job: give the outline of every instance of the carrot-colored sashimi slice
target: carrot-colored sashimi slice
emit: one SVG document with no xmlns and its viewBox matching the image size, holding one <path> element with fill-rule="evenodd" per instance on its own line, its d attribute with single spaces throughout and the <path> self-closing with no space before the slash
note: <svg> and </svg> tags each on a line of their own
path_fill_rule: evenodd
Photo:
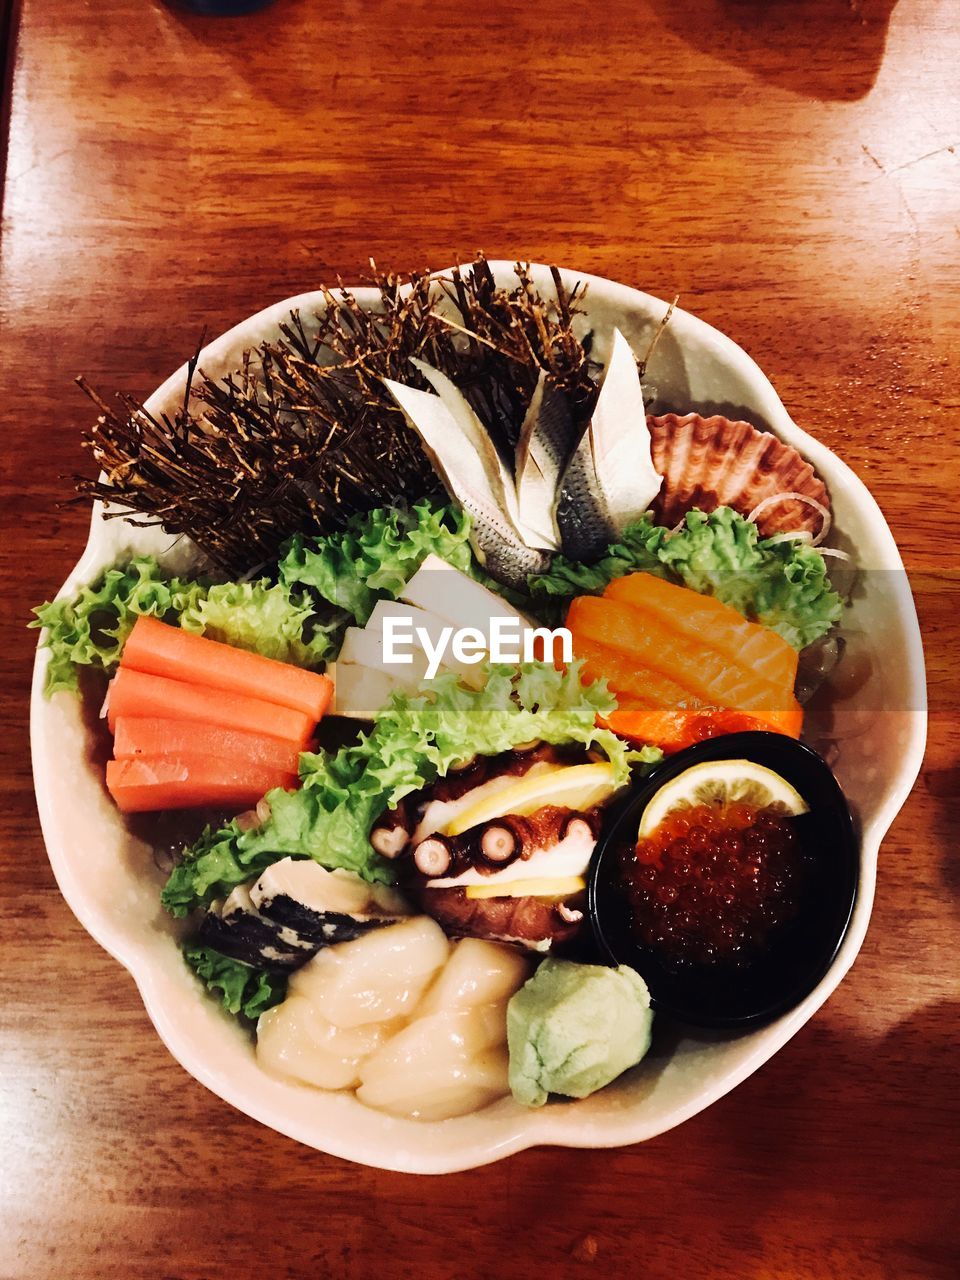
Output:
<svg viewBox="0 0 960 1280">
<path fill-rule="evenodd" d="M 631 657 L 578 633 L 574 638 L 574 656 L 583 660 L 582 679 L 589 683 L 605 677 L 611 690 L 618 695 L 626 695 L 644 702 L 648 705 L 669 708 L 681 706 L 690 708 L 707 705 L 693 691 L 660 671 L 642 665 Z"/>
<path fill-rule="evenodd" d="M 287 775 L 296 774 L 301 746 L 288 740 L 216 725 L 207 725 L 181 719 L 119 716 L 115 722 L 114 755 L 117 760 L 141 757 L 180 756 L 212 756 L 266 768 L 273 768 Z"/>
<path fill-rule="evenodd" d="M 611 582 L 603 593 L 606 597 L 653 611 L 680 632 L 704 640 L 739 666 L 780 687 L 793 687 L 797 673 L 798 653 L 782 637 L 767 627 L 748 621 L 735 609 L 718 600 L 645 573 L 634 573 Z"/>
<path fill-rule="evenodd" d="M 136 812 L 221 805 L 242 807 L 255 805 L 265 793 L 277 787 L 293 787 L 297 777 L 278 769 L 210 756 L 178 755 L 108 761 L 106 772 L 107 787 L 119 808 L 125 812 Z"/>
<path fill-rule="evenodd" d="M 145 673 L 257 698 L 302 712 L 316 722 L 324 715 L 332 696 L 333 684 L 327 676 L 312 672 L 191 633 L 148 616 L 140 616 L 124 644 L 121 665 Z"/>
<path fill-rule="evenodd" d="M 723 708 L 702 707 L 693 709 L 682 708 L 652 707 L 638 701 L 622 699 L 616 711 L 602 723 L 621 736 L 659 746 L 667 753 L 676 752 L 703 740 L 725 734 L 766 728 L 764 723 L 743 713 Z"/>
<path fill-rule="evenodd" d="M 742 669 L 706 642 L 676 631 L 655 612 L 608 598 L 580 597 L 572 601 L 566 623 L 572 634 L 574 653 L 584 640 L 600 644 L 633 659 L 638 666 L 652 668 L 689 689 L 706 703 L 742 711 L 790 736 L 798 736 L 802 714 L 789 686 L 778 687 Z"/>
<path fill-rule="evenodd" d="M 306 744 L 314 727 L 314 720 L 304 713 L 257 698 L 145 673 L 122 665 L 110 686 L 108 701 L 108 721 L 111 731 L 115 729 L 117 720 L 122 717 L 149 717 L 179 719 L 285 739 L 299 746 Z"/>
</svg>

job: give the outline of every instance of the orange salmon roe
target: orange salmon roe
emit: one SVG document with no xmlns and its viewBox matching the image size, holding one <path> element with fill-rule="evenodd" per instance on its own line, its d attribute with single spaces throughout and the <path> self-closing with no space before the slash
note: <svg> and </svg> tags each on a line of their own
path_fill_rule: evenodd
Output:
<svg viewBox="0 0 960 1280">
<path fill-rule="evenodd" d="M 709 965 L 745 966 L 764 948 L 771 934 L 799 912 L 807 863 L 791 819 L 778 811 L 743 804 L 687 806 L 670 814 L 651 836 L 622 851 L 622 876 L 631 907 L 633 926 L 639 940 L 672 969 Z"/>
</svg>

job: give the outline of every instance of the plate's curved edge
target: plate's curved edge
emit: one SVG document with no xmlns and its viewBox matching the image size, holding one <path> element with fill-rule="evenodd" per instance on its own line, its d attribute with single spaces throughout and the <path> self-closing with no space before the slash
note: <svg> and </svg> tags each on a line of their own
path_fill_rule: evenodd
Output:
<svg viewBox="0 0 960 1280">
<path fill-rule="evenodd" d="M 37 757 L 47 653 L 38 645 L 31 689 L 31 743 L 38 810 L 51 867 L 63 897 L 85 930 L 131 974 L 158 1035 L 177 1062 L 205 1087 L 228 1104 L 297 1141 L 339 1157 L 398 1172 L 437 1175 L 482 1166 L 532 1146 L 611 1147 L 645 1141 L 686 1121 L 728 1093 L 777 1053 L 829 997 L 855 961 L 866 932 L 872 906 L 880 842 L 914 786 L 922 762 L 927 732 L 926 712 L 911 713 L 909 744 L 896 779 L 862 836 L 861 885 L 855 915 L 840 953 L 820 984 L 802 1004 L 775 1024 L 775 1034 L 701 1095 L 660 1121 L 624 1128 L 614 1139 L 581 1123 L 578 1134 L 565 1131 L 560 1113 L 552 1116 L 550 1108 L 532 1116 L 509 1135 L 490 1146 L 478 1142 L 447 1159 L 425 1151 L 410 1159 L 391 1160 L 389 1155 L 360 1153 L 326 1134 L 323 1147 L 274 1112 L 237 1095 L 221 1083 L 183 1040 L 140 957 L 119 945 L 103 922 L 86 910 L 67 861 L 48 839 L 52 817 Z M 904 570 L 900 554 L 880 507 L 864 483 L 841 458 L 793 422 L 768 379 L 751 357 L 730 338 L 698 317 L 678 308 L 675 315 L 748 373 L 772 427 L 817 465 L 839 474 L 856 495 L 857 504 L 868 509 L 884 547 L 885 568 Z M 204 348 L 199 359 L 217 359 L 250 330 L 285 319 L 292 309 L 319 306 L 324 294 L 311 291 L 280 301 L 239 322 Z M 101 505 L 95 503 L 86 548 L 57 595 L 74 589 L 104 565 L 98 534 L 105 529 Z M 634 307 L 667 307 L 664 301 L 623 284 L 564 268 L 563 279 L 583 282 Z M 902 601 L 904 631 L 911 653 L 910 673 L 919 708 L 925 691 L 923 650 L 915 606 L 908 592 L 909 604 Z M 145 402 L 152 411 L 184 387 L 186 363 L 169 376 Z M 513 271 L 514 263 L 493 260 L 489 264 L 496 275 Z M 550 273 L 546 266 L 530 264 L 534 273 Z M 362 287 L 350 291 L 361 296 L 372 291 Z"/>
</svg>

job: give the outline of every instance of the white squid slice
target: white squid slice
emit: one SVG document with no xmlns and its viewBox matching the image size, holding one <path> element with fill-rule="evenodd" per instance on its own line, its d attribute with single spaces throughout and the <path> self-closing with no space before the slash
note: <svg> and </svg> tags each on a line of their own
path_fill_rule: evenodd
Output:
<svg viewBox="0 0 960 1280">
<path fill-rule="evenodd" d="M 403 618 L 410 623 L 410 634 L 415 637 L 418 628 L 425 633 L 434 647 L 439 646 L 444 630 L 450 625 L 437 615 L 418 606 L 393 600 L 381 600 L 376 605 L 366 625 L 366 630 L 374 634 L 382 648 L 386 619 Z M 463 682 L 474 688 L 482 687 L 486 679 L 483 664 L 471 664 L 460 661 L 449 646 L 444 650 L 441 670 L 453 670 Z M 412 642 L 414 651 L 419 657 L 422 653 L 419 640 L 415 638 Z"/>
<path fill-rule="evenodd" d="M 453 800 L 430 800 L 425 807 L 411 839 L 414 846 L 429 836 L 442 831 L 463 812 L 490 796 L 517 783 L 517 776 L 510 773 L 502 773 L 487 780 Z M 522 776 L 529 778 L 559 770 L 563 765 L 547 761 L 538 761 Z"/>
<path fill-rule="evenodd" d="M 502 597 L 466 575 L 432 552 L 424 560 L 420 568 L 400 591 L 401 601 L 432 613 L 444 623 L 459 628 L 474 627 L 489 638 L 493 619 L 515 619 L 521 636 L 536 625 L 514 608 Z"/>
</svg>

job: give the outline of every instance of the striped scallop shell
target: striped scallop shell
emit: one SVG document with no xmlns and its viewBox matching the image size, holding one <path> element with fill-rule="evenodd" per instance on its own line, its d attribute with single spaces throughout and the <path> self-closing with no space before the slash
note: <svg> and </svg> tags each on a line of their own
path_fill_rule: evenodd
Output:
<svg viewBox="0 0 960 1280">
<path fill-rule="evenodd" d="M 648 416 L 654 466 L 663 476 L 663 485 L 651 508 L 658 523 L 673 527 L 692 507 L 709 511 L 726 504 L 746 516 L 764 499 L 779 493 L 802 493 L 829 509 L 829 497 L 823 483 L 798 452 L 769 432 L 762 432 L 746 422 L 711 416 L 668 414 L 660 417 Z M 816 536 L 823 520 L 816 508 L 792 498 L 765 507 L 756 520 L 762 537 L 783 531 L 807 530 Z"/>
</svg>

